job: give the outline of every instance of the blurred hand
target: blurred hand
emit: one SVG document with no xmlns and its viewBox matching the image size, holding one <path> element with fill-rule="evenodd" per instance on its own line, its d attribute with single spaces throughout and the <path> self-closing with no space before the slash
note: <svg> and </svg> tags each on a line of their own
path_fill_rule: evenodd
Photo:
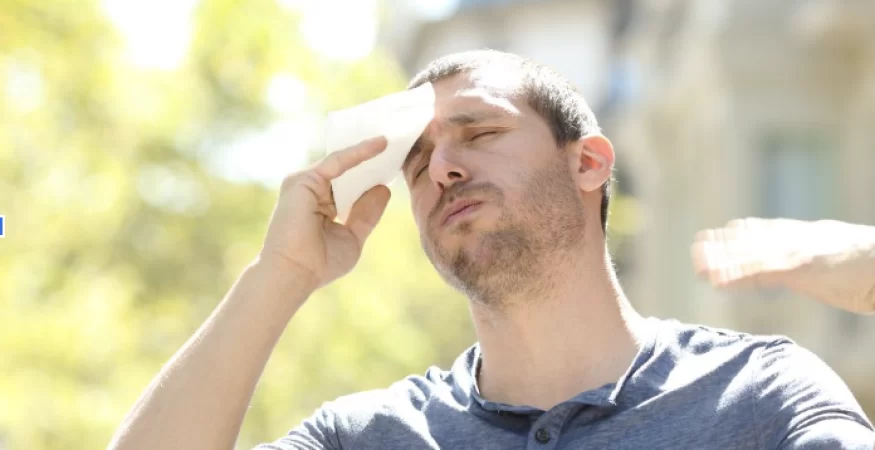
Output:
<svg viewBox="0 0 875 450">
<path fill-rule="evenodd" d="M 364 141 L 354 146 L 331 154 L 308 169 L 288 176 L 283 182 L 278 200 L 270 222 L 259 260 L 268 264 L 309 278 L 317 289 L 350 272 L 359 259 L 366 239 L 377 225 L 388 203 L 390 192 L 386 186 L 378 186 L 365 193 L 354 205 L 346 222 L 342 224 L 335 221 L 337 214 L 331 188 L 331 180 L 383 151 L 388 143 L 384 137 Z"/>
<path fill-rule="evenodd" d="M 810 222 L 787 219 L 748 219 L 730 221 L 724 228 L 704 230 L 698 233 L 691 249 L 694 267 L 698 275 L 708 278 L 712 285 L 723 288 L 736 287 L 783 287 L 845 310 L 861 313 L 875 313 L 875 228 L 835 221 L 822 221 Z"/>
</svg>

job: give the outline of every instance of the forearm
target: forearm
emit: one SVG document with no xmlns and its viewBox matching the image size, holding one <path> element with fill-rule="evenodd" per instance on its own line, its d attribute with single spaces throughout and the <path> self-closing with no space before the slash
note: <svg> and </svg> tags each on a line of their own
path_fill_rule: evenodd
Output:
<svg viewBox="0 0 875 450">
<path fill-rule="evenodd" d="M 858 313 L 875 313 L 875 227 L 829 221 L 825 221 L 817 224 L 824 227 L 824 234 L 821 238 L 825 241 L 839 239 L 844 243 L 840 251 L 818 251 L 814 242 L 815 254 L 807 265 L 786 274 L 785 284 L 795 291 L 841 308 Z"/>
<path fill-rule="evenodd" d="M 304 277 L 280 273 L 278 268 L 258 262 L 248 267 L 210 317 L 162 369 L 131 410 L 110 445 L 110 449 L 232 449 L 257 382 L 272 351 L 288 322 L 312 291 L 314 284 Z"/>
</svg>

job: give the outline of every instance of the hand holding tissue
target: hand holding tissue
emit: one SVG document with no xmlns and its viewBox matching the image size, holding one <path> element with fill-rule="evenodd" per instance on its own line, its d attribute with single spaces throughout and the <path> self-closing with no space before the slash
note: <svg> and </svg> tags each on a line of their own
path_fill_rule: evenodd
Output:
<svg viewBox="0 0 875 450">
<path fill-rule="evenodd" d="M 348 109 L 328 113 L 326 128 L 326 153 L 329 154 L 352 146 L 366 139 L 382 136 L 386 138 L 388 143 L 386 149 L 375 157 L 358 165 L 332 181 L 332 187 L 338 218 L 345 222 L 353 205 L 365 192 L 378 185 L 388 185 L 400 174 L 403 163 L 412 147 L 434 116 L 435 95 L 431 83 L 426 83 L 414 89 L 391 94 Z"/>
</svg>

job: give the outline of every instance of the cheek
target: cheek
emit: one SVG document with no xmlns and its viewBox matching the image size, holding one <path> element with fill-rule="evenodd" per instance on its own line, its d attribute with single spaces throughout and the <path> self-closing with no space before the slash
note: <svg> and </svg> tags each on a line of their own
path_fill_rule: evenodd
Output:
<svg viewBox="0 0 875 450">
<path fill-rule="evenodd" d="M 415 223 L 421 232 L 427 228 L 428 222 L 428 217 L 435 203 L 434 196 L 429 194 L 430 193 L 414 191 L 410 193 L 410 203 Z"/>
<path fill-rule="evenodd" d="M 512 192 L 505 191 L 505 196 L 503 208 L 507 211 L 507 213 L 517 218 L 525 218 L 532 214 L 532 207 L 538 205 L 533 205 L 532 194 L 516 190 Z"/>
</svg>

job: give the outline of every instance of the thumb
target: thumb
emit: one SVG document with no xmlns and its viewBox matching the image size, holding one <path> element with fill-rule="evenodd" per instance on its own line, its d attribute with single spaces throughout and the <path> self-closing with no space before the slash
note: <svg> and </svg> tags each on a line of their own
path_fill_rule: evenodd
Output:
<svg viewBox="0 0 875 450">
<path fill-rule="evenodd" d="M 375 228 L 382 216 L 385 210 L 391 195 L 390 190 L 385 185 L 378 185 L 368 191 L 359 198 L 352 207 L 346 223 L 346 225 L 362 246 L 367 238 Z"/>
</svg>

